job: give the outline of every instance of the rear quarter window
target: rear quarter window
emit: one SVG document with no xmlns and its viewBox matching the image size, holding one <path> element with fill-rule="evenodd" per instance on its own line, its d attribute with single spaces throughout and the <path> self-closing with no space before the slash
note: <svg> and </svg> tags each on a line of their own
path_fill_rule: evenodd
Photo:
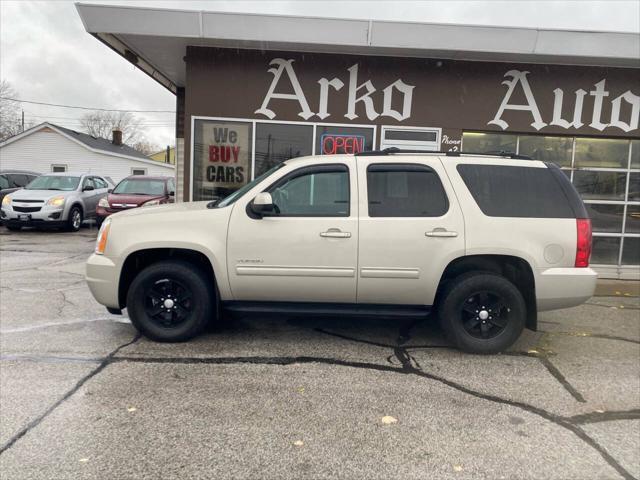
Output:
<svg viewBox="0 0 640 480">
<path fill-rule="evenodd" d="M 559 170 L 557 175 L 551 167 L 545 168 L 493 165 L 459 164 L 457 170 L 481 210 L 486 216 L 501 217 L 547 218 L 586 218 L 586 212 L 581 216 L 580 207 L 584 212 L 584 207 L 577 193 Z M 568 186 L 561 183 L 567 181 Z"/>
</svg>

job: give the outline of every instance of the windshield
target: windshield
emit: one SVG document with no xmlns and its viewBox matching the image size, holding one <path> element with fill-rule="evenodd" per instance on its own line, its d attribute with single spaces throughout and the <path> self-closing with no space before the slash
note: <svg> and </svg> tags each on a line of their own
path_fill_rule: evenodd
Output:
<svg viewBox="0 0 640 480">
<path fill-rule="evenodd" d="M 27 185 L 24 189 L 31 190 L 56 190 L 71 191 L 77 189 L 81 177 L 45 175 L 36 178 Z"/>
<path fill-rule="evenodd" d="M 220 208 L 225 207 L 232 204 L 244 195 L 248 191 L 250 190 L 257 184 L 285 165 L 285 161 L 268 170 L 264 173 L 231 194 L 225 198 L 214 205 L 216 208 Z"/>
<path fill-rule="evenodd" d="M 162 180 L 136 179 L 124 179 L 116 186 L 112 193 L 117 194 L 146 195 L 164 195 L 165 191 L 165 182 Z"/>
</svg>

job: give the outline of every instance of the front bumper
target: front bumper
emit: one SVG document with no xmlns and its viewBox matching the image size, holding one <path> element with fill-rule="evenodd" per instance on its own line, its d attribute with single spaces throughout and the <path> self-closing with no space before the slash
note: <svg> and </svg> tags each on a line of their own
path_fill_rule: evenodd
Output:
<svg viewBox="0 0 640 480">
<path fill-rule="evenodd" d="M 96 301 L 105 306 L 114 309 L 120 309 L 118 294 L 119 284 L 119 269 L 117 265 L 107 257 L 103 255 L 92 254 L 86 264 L 86 280 L 90 290 Z"/>
<path fill-rule="evenodd" d="M 537 307 L 538 311 L 550 310 L 574 307 L 583 303 L 593 296 L 596 286 L 597 278 L 597 274 L 592 268 L 551 268 L 540 271 L 536 279 L 536 287 Z"/>
<path fill-rule="evenodd" d="M 0 214 L 3 224 L 11 226 L 25 226 L 56 227 L 65 225 L 66 221 L 64 207 L 43 206 L 39 211 L 33 212 L 23 212 L 15 211 L 11 205 L 2 207 Z"/>
</svg>

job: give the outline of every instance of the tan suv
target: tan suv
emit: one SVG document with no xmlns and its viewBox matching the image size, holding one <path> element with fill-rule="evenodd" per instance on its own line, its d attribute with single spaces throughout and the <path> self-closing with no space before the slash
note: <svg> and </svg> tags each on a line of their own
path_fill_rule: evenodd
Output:
<svg viewBox="0 0 640 480">
<path fill-rule="evenodd" d="M 512 345 L 525 327 L 536 329 L 538 311 L 570 307 L 586 301 L 594 293 L 596 274 L 590 267 L 591 227 L 583 202 L 563 173 L 554 165 L 507 155 L 493 157 L 476 155 L 408 153 L 387 150 L 356 155 L 299 158 L 282 163 L 223 200 L 152 207 L 115 214 L 105 221 L 98 236 L 96 251 L 87 262 L 87 280 L 94 297 L 114 314 L 126 307 L 133 325 L 148 337 L 160 341 L 185 341 L 204 331 L 206 324 L 219 318 L 221 309 L 407 316 L 419 317 L 435 311 L 449 339 L 463 351 L 494 354 Z"/>
</svg>

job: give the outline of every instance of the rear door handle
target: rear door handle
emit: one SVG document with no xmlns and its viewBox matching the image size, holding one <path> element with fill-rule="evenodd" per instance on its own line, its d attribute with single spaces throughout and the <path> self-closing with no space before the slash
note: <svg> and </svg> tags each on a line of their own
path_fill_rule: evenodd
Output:
<svg viewBox="0 0 640 480">
<path fill-rule="evenodd" d="M 443 228 L 436 228 L 431 231 L 425 232 L 425 235 L 429 237 L 444 237 L 449 238 L 458 236 L 458 233 L 454 231 L 449 231 Z"/>
<path fill-rule="evenodd" d="M 331 228 L 326 231 L 320 233 L 321 238 L 322 237 L 329 238 L 350 238 L 352 233 L 348 232 L 342 232 L 340 229 L 336 228 Z"/>
</svg>

